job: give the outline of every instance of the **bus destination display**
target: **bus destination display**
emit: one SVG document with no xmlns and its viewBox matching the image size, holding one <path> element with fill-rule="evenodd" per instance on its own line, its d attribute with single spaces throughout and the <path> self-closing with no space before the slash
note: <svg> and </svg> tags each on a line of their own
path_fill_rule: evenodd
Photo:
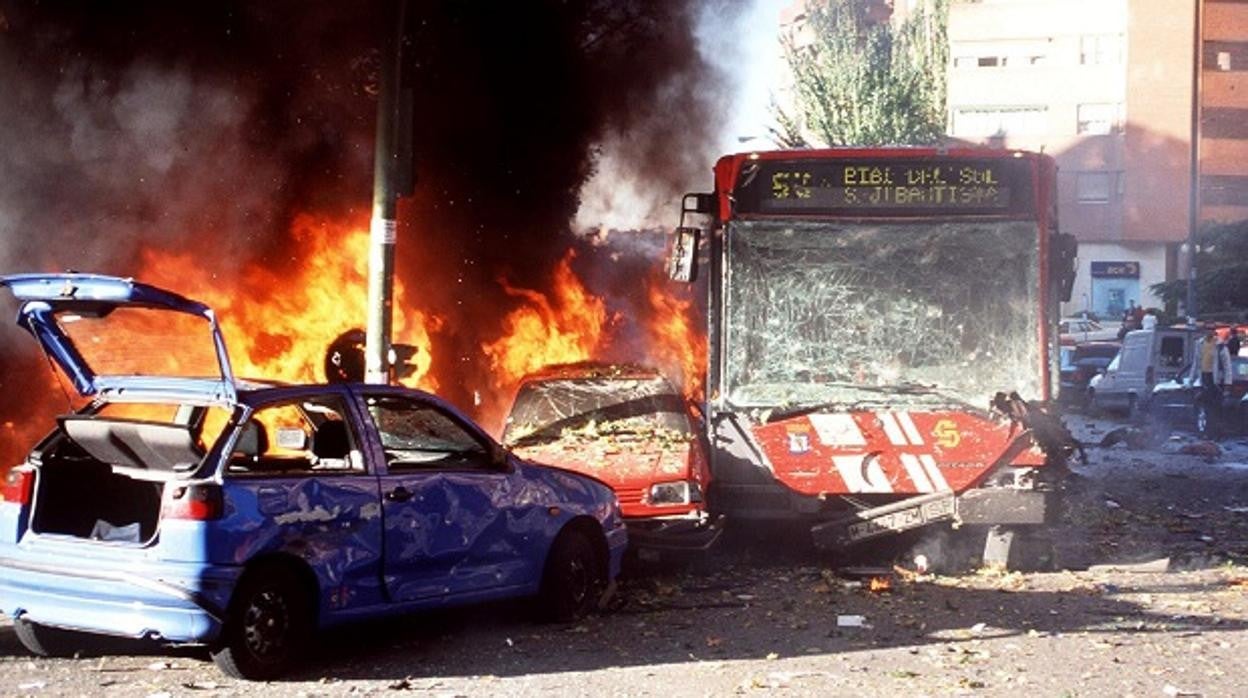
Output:
<svg viewBox="0 0 1248 698">
<path fill-rule="evenodd" d="M 737 193 L 738 212 L 789 214 L 807 213 L 839 215 L 1006 214 L 1026 210 L 1030 197 L 1029 163 L 1021 160 L 959 160 L 936 161 L 865 161 L 829 160 L 763 161 L 747 164 L 743 171 Z"/>
</svg>

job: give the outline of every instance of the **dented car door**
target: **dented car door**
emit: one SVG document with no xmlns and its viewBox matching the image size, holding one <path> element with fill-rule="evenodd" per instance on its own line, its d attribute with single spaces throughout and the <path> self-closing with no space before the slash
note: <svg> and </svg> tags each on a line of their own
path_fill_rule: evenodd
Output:
<svg viewBox="0 0 1248 698">
<path fill-rule="evenodd" d="M 223 524 L 241 532 L 244 527 L 251 535 L 228 538 L 245 542 L 244 549 L 230 551 L 235 559 L 246 560 L 263 551 L 280 551 L 305 560 L 320 578 L 321 608 L 336 610 L 368 607 L 386 600 L 380 581 L 382 554 L 382 518 L 376 479 L 369 476 L 351 411 L 349 395 L 340 388 L 318 388 L 316 392 L 299 391 L 257 408 L 238 431 L 225 469 L 235 506 Z"/>
<path fill-rule="evenodd" d="M 388 391 L 365 393 L 364 404 L 375 428 L 373 446 L 385 461 L 385 471 L 379 476 L 384 524 L 384 582 L 393 601 L 407 601 L 436 596 L 450 596 L 519 585 L 534 578 L 535 556 L 517 553 L 526 541 L 524 527 L 512 524 L 526 517 L 524 499 L 512 496 L 518 480 L 494 443 L 484 434 L 444 406 L 414 395 Z"/>
</svg>

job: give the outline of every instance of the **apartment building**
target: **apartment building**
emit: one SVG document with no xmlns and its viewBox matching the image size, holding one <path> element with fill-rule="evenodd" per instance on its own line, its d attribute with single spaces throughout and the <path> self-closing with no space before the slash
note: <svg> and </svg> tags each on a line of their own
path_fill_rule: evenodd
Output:
<svg viewBox="0 0 1248 698">
<path fill-rule="evenodd" d="M 1080 238 L 1079 276 L 1067 314 L 1085 310 L 1114 317 L 1132 303 L 1149 306 L 1161 304 L 1149 289 L 1153 283 L 1187 276 L 1186 241 L 1193 224 L 1248 219 L 1248 2 L 1238 0 L 956 0 L 950 6 L 949 130 L 953 137 L 987 144 L 1041 150 L 1056 156 L 1059 164 L 1059 207 L 1061 228 Z"/>
</svg>

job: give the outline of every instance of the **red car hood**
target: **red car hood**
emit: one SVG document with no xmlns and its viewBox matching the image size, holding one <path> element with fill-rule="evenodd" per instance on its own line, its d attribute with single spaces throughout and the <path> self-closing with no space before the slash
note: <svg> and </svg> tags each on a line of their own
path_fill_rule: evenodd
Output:
<svg viewBox="0 0 1248 698">
<path fill-rule="evenodd" d="M 605 440 L 578 440 L 570 442 L 549 442 L 514 448 L 514 452 L 525 459 L 587 474 L 606 483 L 615 489 L 647 487 L 654 483 L 685 479 L 689 476 L 688 443 L 651 443 L 625 442 Z"/>
<path fill-rule="evenodd" d="M 916 494 L 950 490 L 960 492 L 975 486 L 1004 455 L 1015 439 L 1008 422 L 997 422 L 985 416 L 956 411 L 890 411 L 883 410 L 842 413 L 815 413 L 752 427 L 752 434 L 774 470 L 775 477 L 796 491 L 809 495 L 881 493 Z M 1041 465 L 1044 459 L 1037 449 L 1028 447 L 1008 459 L 1016 465 Z"/>
</svg>

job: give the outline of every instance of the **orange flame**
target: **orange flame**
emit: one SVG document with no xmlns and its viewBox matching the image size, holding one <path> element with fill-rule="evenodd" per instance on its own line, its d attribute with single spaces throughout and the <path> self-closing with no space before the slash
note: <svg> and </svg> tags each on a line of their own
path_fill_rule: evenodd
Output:
<svg viewBox="0 0 1248 698">
<path fill-rule="evenodd" d="M 151 284 L 175 289 L 214 308 L 221 323 L 236 376 L 295 382 L 324 382 L 324 355 L 331 342 L 344 332 L 366 324 L 368 250 L 370 242 L 368 228 L 339 223 L 303 213 L 292 222 L 291 238 L 303 263 L 292 272 L 281 272 L 257 263 L 248 266 L 227 284 L 203 267 L 197 255 L 146 248 L 142 253 L 142 279 Z M 394 291 L 393 341 L 418 346 L 414 373 L 402 381 L 409 386 L 435 390 L 437 385 L 429 371 L 432 357 L 430 335 L 441 327 L 441 319 L 410 306 L 404 284 L 396 277 Z"/>
<path fill-rule="evenodd" d="M 647 330 L 652 347 L 650 351 L 663 366 L 678 369 L 685 394 L 693 399 L 700 396 L 703 386 L 703 372 L 707 362 L 708 345 L 706 336 L 699 328 L 692 299 L 679 297 L 666 290 L 663 276 L 656 274 L 648 280 L 648 298 L 653 312 Z"/>
<path fill-rule="evenodd" d="M 882 593 L 891 591 L 892 587 L 892 582 L 890 578 L 886 577 L 873 577 L 869 580 L 868 587 L 868 591 L 875 593 Z"/>
<path fill-rule="evenodd" d="M 504 334 L 498 340 L 482 344 L 482 349 L 489 358 L 495 386 L 505 389 L 515 385 L 523 376 L 547 365 L 582 361 L 592 358 L 599 345 L 607 319 L 605 303 L 602 299 L 590 294 L 570 266 L 576 252 L 569 250 L 555 269 L 552 298 L 534 290 L 514 288 L 505 279 L 500 282 L 508 295 L 525 299 L 526 303 L 511 312 L 504 320 Z"/>
</svg>

